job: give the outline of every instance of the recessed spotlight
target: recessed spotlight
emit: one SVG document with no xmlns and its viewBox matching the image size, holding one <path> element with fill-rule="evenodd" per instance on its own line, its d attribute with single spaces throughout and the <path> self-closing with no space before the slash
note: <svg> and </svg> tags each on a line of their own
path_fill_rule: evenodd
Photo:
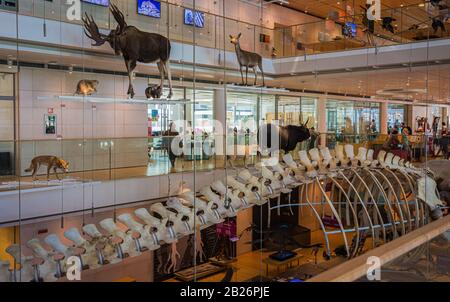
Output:
<svg viewBox="0 0 450 302">
<path fill-rule="evenodd" d="M 8 56 L 7 61 L 7 63 L 8 69 L 12 69 L 13 63 L 13 62 L 12 58 Z"/>
</svg>

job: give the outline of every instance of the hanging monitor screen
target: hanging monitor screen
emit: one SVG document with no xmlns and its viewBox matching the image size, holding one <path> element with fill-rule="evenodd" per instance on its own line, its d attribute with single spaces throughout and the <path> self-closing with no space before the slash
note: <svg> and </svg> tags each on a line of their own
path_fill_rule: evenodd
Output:
<svg viewBox="0 0 450 302">
<path fill-rule="evenodd" d="M 349 37 L 356 37 L 357 30 L 356 25 L 355 23 L 351 22 L 346 22 L 343 27 L 342 32 L 343 30 L 343 35 Z"/>
<path fill-rule="evenodd" d="M 82 0 L 82 2 L 84 2 L 88 3 L 102 6 L 107 7 L 109 6 L 109 0 Z"/>
<path fill-rule="evenodd" d="M 138 0 L 137 2 L 137 6 L 138 14 L 156 18 L 160 18 L 161 16 L 161 3 L 157 1 L 153 0 Z"/>
<path fill-rule="evenodd" d="M 205 24 L 204 25 L 205 18 L 205 14 L 201 12 L 195 11 L 189 9 L 185 9 L 184 12 L 184 23 L 187 25 L 194 25 L 194 23 L 196 27 L 203 28 Z"/>
</svg>

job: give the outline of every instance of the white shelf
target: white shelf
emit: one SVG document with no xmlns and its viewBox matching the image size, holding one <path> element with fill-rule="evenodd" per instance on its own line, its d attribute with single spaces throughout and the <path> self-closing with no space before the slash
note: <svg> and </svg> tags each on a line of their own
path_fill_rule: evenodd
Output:
<svg viewBox="0 0 450 302">
<path fill-rule="evenodd" d="M 235 91 L 251 92 L 280 93 L 284 93 L 291 92 L 287 89 L 283 88 L 272 88 L 260 86 L 250 86 L 231 84 L 227 84 L 226 87 L 227 89 Z"/>
<path fill-rule="evenodd" d="M 0 196 L 4 196 L 18 194 L 19 191 L 20 194 L 36 192 L 56 190 L 66 189 L 75 187 L 79 186 L 92 185 L 98 185 L 102 183 L 99 181 L 82 181 L 78 179 L 62 179 L 61 181 L 55 180 L 45 181 L 41 180 L 31 181 L 16 181 L 4 182 L 0 183 L 0 189 L 5 190 L 5 191 L 0 192 Z M 22 187 L 28 187 L 26 188 L 20 188 Z"/>
<path fill-rule="evenodd" d="M 60 96 L 38 96 L 37 99 L 39 101 L 54 101 L 77 102 L 99 103 L 103 103 L 107 104 L 109 103 L 134 104 L 150 104 L 173 105 L 184 104 L 191 103 L 191 100 L 187 99 L 129 99 L 113 98 L 90 96 L 83 96 L 65 95 Z"/>
</svg>

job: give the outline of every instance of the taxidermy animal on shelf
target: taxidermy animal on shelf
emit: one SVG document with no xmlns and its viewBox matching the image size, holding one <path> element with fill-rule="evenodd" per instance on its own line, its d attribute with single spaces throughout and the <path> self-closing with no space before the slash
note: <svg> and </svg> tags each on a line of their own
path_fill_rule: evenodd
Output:
<svg viewBox="0 0 450 302">
<path fill-rule="evenodd" d="M 299 126 L 294 125 L 280 126 L 276 126 L 271 124 L 267 124 L 265 133 L 259 133 L 258 138 L 262 138 L 262 134 L 267 135 L 266 140 L 268 149 L 266 151 L 272 152 L 277 151 L 275 148 L 277 144 L 272 144 L 271 139 L 272 135 L 271 131 L 277 131 L 276 135 L 279 139 L 279 149 L 284 151 L 286 154 L 295 149 L 298 143 L 305 141 L 309 139 L 311 135 L 309 130 L 307 127 L 309 119 L 305 123 Z"/>
<path fill-rule="evenodd" d="M 57 178 L 60 179 L 57 170 L 59 169 L 66 173 L 68 173 L 69 163 L 62 159 L 55 156 L 43 155 L 45 156 L 38 156 L 33 158 L 29 168 L 24 171 L 27 172 L 32 172 L 32 176 L 34 181 L 36 179 L 36 175 L 41 165 L 42 166 L 47 166 L 47 181 L 50 177 L 50 172 L 52 168 Z"/>
<path fill-rule="evenodd" d="M 436 18 L 433 18 L 432 21 L 432 25 L 431 25 L 435 34 L 438 30 L 439 29 L 441 29 L 441 32 L 445 32 L 446 31 L 444 23 L 440 19 Z"/>
<path fill-rule="evenodd" d="M 160 99 L 162 95 L 162 87 L 158 85 L 154 84 L 148 86 L 145 91 L 145 94 L 148 99 L 152 98 L 155 99 Z"/>
<path fill-rule="evenodd" d="M 240 39 L 242 35 L 240 32 L 238 36 L 234 36 L 230 35 L 230 42 L 235 45 L 235 49 L 239 65 L 240 65 L 240 69 L 242 81 L 242 85 L 248 85 L 248 68 L 252 68 L 255 75 L 254 86 L 256 86 L 257 82 L 257 72 L 256 67 L 260 67 L 259 68 L 262 74 L 263 86 L 265 86 L 265 81 L 261 55 L 243 50 L 241 49 L 240 44 Z M 244 83 L 244 80 L 242 67 L 246 67 L 246 79 Z"/>
<path fill-rule="evenodd" d="M 430 4 L 433 6 L 438 6 L 439 4 L 442 0 L 430 0 Z"/>
<path fill-rule="evenodd" d="M 77 89 L 75 93 L 77 95 L 85 95 L 83 96 L 91 95 L 96 92 L 97 92 L 97 87 L 99 83 L 99 81 L 97 80 L 80 80 L 77 85 Z"/>
<path fill-rule="evenodd" d="M 130 26 L 125 22 L 125 17 L 115 4 L 111 4 L 110 9 L 111 13 L 118 24 L 116 28 L 107 35 L 100 33 L 99 29 L 92 16 L 85 15 L 82 19 L 83 21 L 86 35 L 95 42 L 92 46 L 100 46 L 107 42 L 114 50 L 116 55 L 122 55 L 126 64 L 129 80 L 129 86 L 127 94 L 132 98 L 135 94 L 132 82 L 132 74 L 136 66 L 137 62 L 148 63 L 152 63 L 156 62 L 160 73 L 161 79 L 160 87 L 163 87 L 165 77 L 167 74 L 170 92 L 167 98 L 171 98 L 173 94 L 172 87 L 172 81 L 169 61 L 171 50 L 171 42 L 165 37 L 156 33 L 150 33 L 141 31 L 134 26 Z"/>
<path fill-rule="evenodd" d="M 393 27 L 392 22 L 396 21 L 396 19 L 391 17 L 383 17 L 382 20 L 382 28 L 392 33 L 394 33 L 394 25 Z"/>
</svg>

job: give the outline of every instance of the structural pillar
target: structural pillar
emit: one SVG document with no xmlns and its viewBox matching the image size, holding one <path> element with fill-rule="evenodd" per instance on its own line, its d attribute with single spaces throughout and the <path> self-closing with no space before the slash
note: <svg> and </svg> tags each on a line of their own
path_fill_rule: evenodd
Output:
<svg viewBox="0 0 450 302">
<path fill-rule="evenodd" d="M 215 89 L 214 92 L 213 104 L 214 120 L 213 130 L 215 138 L 215 150 L 217 159 L 223 159 L 226 151 L 226 133 L 227 129 L 226 120 L 226 114 L 227 110 L 226 105 L 226 86 L 222 89 Z"/>
<path fill-rule="evenodd" d="M 326 134 L 327 130 L 326 117 L 326 107 L 327 97 L 325 94 L 324 96 L 320 96 L 316 104 L 317 123 L 317 127 L 316 131 L 320 133 L 320 146 L 322 147 L 326 147 Z"/>
<path fill-rule="evenodd" d="M 388 124 L 387 126 L 388 120 L 388 103 L 386 102 L 382 102 L 380 108 L 380 134 L 388 134 Z"/>
</svg>

